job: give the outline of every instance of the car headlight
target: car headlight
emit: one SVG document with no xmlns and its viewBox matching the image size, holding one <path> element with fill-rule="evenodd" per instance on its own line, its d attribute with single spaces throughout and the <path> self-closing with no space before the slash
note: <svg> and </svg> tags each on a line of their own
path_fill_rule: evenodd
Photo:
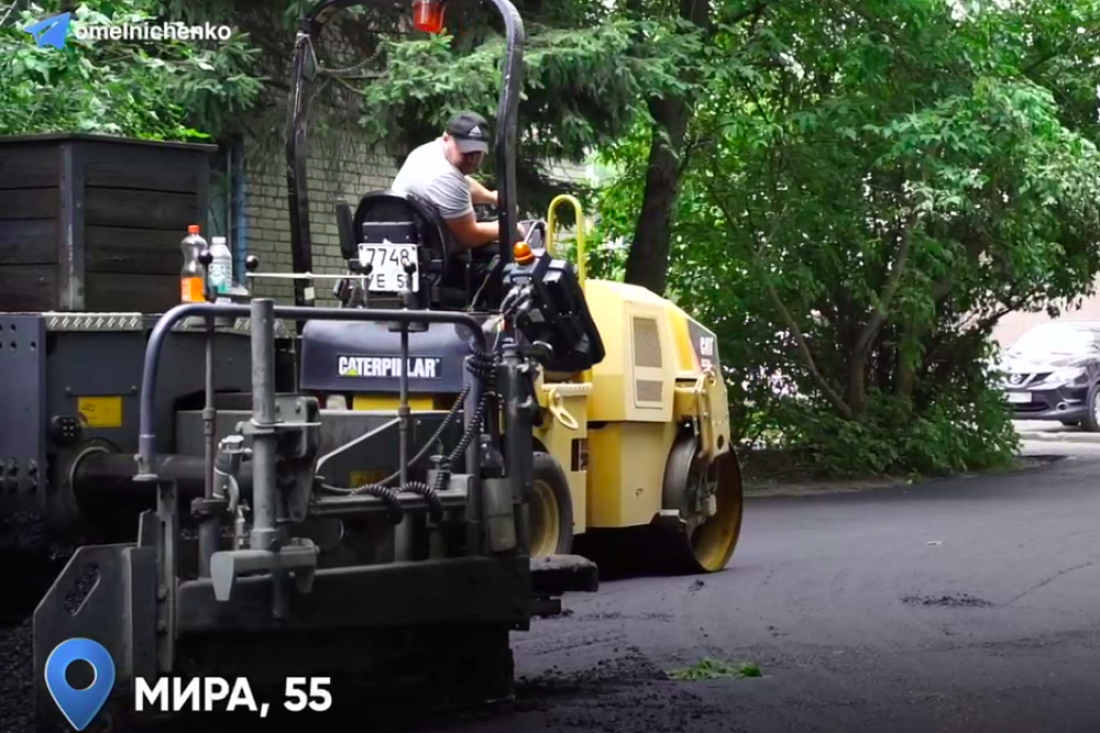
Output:
<svg viewBox="0 0 1100 733">
<path fill-rule="evenodd" d="M 1055 370 L 1044 382 L 1067 383 L 1072 382 L 1077 380 L 1086 375 L 1086 369 L 1082 367 L 1070 367 Z"/>
</svg>

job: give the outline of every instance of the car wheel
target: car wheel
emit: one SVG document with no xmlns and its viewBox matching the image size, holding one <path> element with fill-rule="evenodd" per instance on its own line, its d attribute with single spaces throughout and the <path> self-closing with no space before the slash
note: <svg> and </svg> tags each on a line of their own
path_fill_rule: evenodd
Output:
<svg viewBox="0 0 1100 733">
<path fill-rule="evenodd" d="M 1085 429 L 1090 432 L 1100 432 L 1100 383 L 1094 383 L 1091 387 L 1088 393 L 1086 402 L 1088 407 L 1088 411 L 1082 422 Z"/>
</svg>

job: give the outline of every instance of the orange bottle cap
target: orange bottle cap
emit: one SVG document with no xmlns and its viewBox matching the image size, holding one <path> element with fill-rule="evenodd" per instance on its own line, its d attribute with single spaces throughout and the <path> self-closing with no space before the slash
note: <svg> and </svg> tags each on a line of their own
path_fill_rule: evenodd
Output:
<svg viewBox="0 0 1100 733">
<path fill-rule="evenodd" d="M 199 225 L 196 224 L 192 224 L 188 226 L 188 234 L 197 234 L 201 231 Z"/>
</svg>

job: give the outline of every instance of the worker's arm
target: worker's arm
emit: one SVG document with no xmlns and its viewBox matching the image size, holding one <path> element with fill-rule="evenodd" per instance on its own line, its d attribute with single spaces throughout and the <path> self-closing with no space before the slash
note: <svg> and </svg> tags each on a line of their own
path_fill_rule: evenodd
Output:
<svg viewBox="0 0 1100 733">
<path fill-rule="evenodd" d="M 498 241 L 500 229 L 499 221 L 479 222 L 471 211 L 464 216 L 445 220 L 446 224 L 459 243 L 469 249 L 475 249 L 490 243 Z M 522 230 L 517 226 L 513 241 L 508 243 L 508 247 L 523 239 Z"/>
<path fill-rule="evenodd" d="M 473 211 L 473 205 L 479 202 L 474 193 L 473 179 L 457 175 L 438 178 L 430 188 L 430 197 L 457 241 L 467 249 L 476 249 L 497 240 L 499 235 L 499 222 L 478 222 Z M 483 193 L 478 197 L 489 193 L 477 183 Z M 510 248 L 516 240 L 506 243 Z M 495 202 L 495 191 L 492 195 Z M 517 231 L 517 241 L 520 236 Z"/>
<path fill-rule="evenodd" d="M 471 200 L 474 205 L 489 205 L 498 206 L 498 195 L 496 191 L 491 191 L 487 189 L 480 183 L 471 177 L 467 177 L 470 187 Z"/>
<path fill-rule="evenodd" d="M 456 218 L 445 219 L 446 224 L 458 242 L 468 249 L 475 249 L 497 240 L 499 233 L 499 222 L 479 222 L 472 211 Z"/>
</svg>

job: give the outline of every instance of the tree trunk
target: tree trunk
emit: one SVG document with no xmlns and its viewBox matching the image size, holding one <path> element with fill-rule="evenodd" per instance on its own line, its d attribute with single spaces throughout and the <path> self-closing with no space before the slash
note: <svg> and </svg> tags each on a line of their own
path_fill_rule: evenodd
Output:
<svg viewBox="0 0 1100 733">
<path fill-rule="evenodd" d="M 895 395 L 904 400 L 911 402 L 913 393 L 916 383 L 916 372 L 915 365 L 908 362 L 903 352 L 904 345 L 923 338 L 925 329 L 916 326 L 908 323 L 903 329 L 900 344 L 896 351 L 896 369 L 894 379 L 894 387 Z"/>
<path fill-rule="evenodd" d="M 666 288 L 669 262 L 672 214 L 682 174 L 680 160 L 688 124 L 692 113 L 691 100 L 683 97 L 671 97 L 651 101 L 649 105 L 650 112 L 656 124 L 651 144 L 641 209 L 625 268 L 625 282 L 645 287 L 661 296 Z M 679 0 L 679 16 L 700 28 L 707 29 L 710 25 L 710 4 L 708 0 Z"/>
<path fill-rule="evenodd" d="M 895 250 L 877 304 L 873 309 L 854 345 L 849 363 L 849 375 L 848 403 L 854 414 L 860 415 L 866 407 L 866 386 L 868 366 L 873 346 L 881 328 L 885 325 L 894 299 L 906 271 L 914 228 L 919 220 L 918 210 L 912 209 L 901 226 L 896 236 Z"/>
<path fill-rule="evenodd" d="M 636 233 L 629 252 L 625 267 L 625 281 L 644 287 L 661 296 L 666 288 L 669 261 L 672 214 L 681 176 L 679 160 L 689 115 L 688 105 L 682 100 L 668 99 L 651 103 L 651 113 L 660 127 L 654 131 L 648 163 L 641 211 L 635 229 Z"/>
<path fill-rule="evenodd" d="M 869 352 L 866 348 L 852 355 L 849 364 L 849 380 L 847 402 L 854 416 L 860 416 L 866 408 L 866 386 L 867 364 Z"/>
</svg>

